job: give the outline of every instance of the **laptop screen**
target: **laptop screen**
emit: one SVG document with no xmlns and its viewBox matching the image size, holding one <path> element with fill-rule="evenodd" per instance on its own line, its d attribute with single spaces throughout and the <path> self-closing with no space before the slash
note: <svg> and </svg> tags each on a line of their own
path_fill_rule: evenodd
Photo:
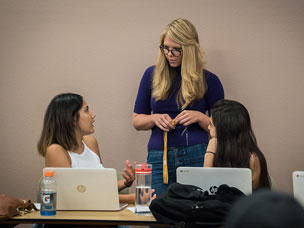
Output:
<svg viewBox="0 0 304 228">
<path fill-rule="evenodd" d="M 208 167 L 177 167 L 177 182 L 183 184 L 195 185 L 201 188 L 205 191 L 207 190 L 210 194 L 214 194 L 217 189 L 218 185 L 226 184 L 230 187 L 235 187 L 237 188 L 247 195 L 252 193 L 252 181 L 251 170 L 247 168 L 230 168 Z"/>
<path fill-rule="evenodd" d="M 294 171 L 292 176 L 293 182 L 293 188 L 294 196 L 302 205 L 304 208 L 304 171 Z"/>
<path fill-rule="evenodd" d="M 54 176 L 57 186 L 57 210 L 107 210 L 111 211 L 120 210 L 117 182 L 116 170 L 111 168 L 55 168 L 47 167 L 42 170 L 54 170 Z"/>
</svg>

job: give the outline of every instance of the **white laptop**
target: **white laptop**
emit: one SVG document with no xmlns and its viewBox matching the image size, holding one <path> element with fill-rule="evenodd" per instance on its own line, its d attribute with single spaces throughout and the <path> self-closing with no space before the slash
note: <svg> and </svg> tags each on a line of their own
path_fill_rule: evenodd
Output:
<svg viewBox="0 0 304 228">
<path fill-rule="evenodd" d="M 47 167 L 42 170 L 54 170 L 54 176 L 57 186 L 57 210 L 94 210 L 117 211 L 127 206 L 127 204 L 120 204 L 119 201 L 116 170 L 111 168 L 71 168 L 59 168 Z"/>
<path fill-rule="evenodd" d="M 293 185 L 293 190 L 294 196 L 303 206 L 304 208 L 304 171 L 294 171 L 292 175 Z"/>
<path fill-rule="evenodd" d="M 183 184 L 195 185 L 201 188 L 205 191 L 208 190 L 210 194 L 215 194 L 219 185 L 226 184 L 230 187 L 235 187 L 242 191 L 244 194 L 248 195 L 252 193 L 252 181 L 251 170 L 248 168 L 229 168 L 207 167 L 177 167 L 177 182 Z"/>
</svg>

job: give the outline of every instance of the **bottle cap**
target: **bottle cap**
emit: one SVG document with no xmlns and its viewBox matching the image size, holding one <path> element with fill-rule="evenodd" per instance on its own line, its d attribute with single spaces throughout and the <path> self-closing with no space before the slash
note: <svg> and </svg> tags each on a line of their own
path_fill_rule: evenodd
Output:
<svg viewBox="0 0 304 228">
<path fill-rule="evenodd" d="M 47 170 L 46 172 L 45 170 L 44 176 L 49 177 L 53 177 L 54 175 L 54 171 L 52 170 Z"/>
<path fill-rule="evenodd" d="M 136 174 L 151 174 L 152 170 L 152 165 L 150 164 L 143 163 L 135 165 L 135 170 Z"/>
</svg>

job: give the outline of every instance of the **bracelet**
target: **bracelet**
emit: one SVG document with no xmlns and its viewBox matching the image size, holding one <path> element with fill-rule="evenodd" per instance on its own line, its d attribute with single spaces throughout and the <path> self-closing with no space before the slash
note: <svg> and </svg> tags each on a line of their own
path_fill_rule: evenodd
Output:
<svg viewBox="0 0 304 228">
<path fill-rule="evenodd" d="M 131 187 L 132 185 L 132 183 L 128 185 L 127 186 L 126 181 L 124 181 L 125 188 L 126 187 Z"/>
<path fill-rule="evenodd" d="M 206 152 L 206 153 L 210 153 L 214 155 L 215 157 L 216 155 L 216 153 L 215 152 L 207 151 Z"/>
</svg>

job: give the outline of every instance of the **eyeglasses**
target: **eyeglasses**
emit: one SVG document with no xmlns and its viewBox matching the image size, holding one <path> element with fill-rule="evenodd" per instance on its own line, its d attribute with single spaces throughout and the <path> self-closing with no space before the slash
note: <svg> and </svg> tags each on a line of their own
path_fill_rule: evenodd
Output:
<svg viewBox="0 0 304 228">
<path fill-rule="evenodd" d="M 181 48 L 174 48 L 171 50 L 170 51 L 169 47 L 161 45 L 160 47 L 159 47 L 163 54 L 168 55 L 171 51 L 171 54 L 176 57 L 177 57 L 181 56 L 182 50 Z"/>
</svg>

